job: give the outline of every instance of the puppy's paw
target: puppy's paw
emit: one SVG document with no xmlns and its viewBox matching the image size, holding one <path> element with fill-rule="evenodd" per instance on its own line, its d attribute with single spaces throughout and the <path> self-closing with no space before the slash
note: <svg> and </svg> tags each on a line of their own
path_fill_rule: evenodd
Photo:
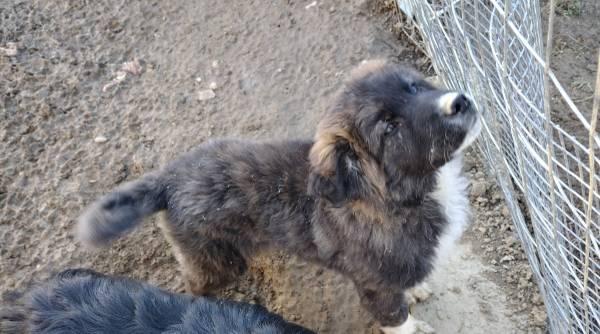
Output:
<svg viewBox="0 0 600 334">
<path fill-rule="evenodd" d="M 422 283 L 406 291 L 406 294 L 405 294 L 408 305 L 413 305 L 418 302 L 422 302 L 428 299 L 432 295 L 432 291 L 427 283 Z"/>
<path fill-rule="evenodd" d="M 408 318 L 406 320 L 402 325 L 394 327 L 382 327 L 381 330 L 386 334 L 431 334 L 435 333 L 435 329 L 423 321 L 417 320 L 409 314 Z"/>
</svg>

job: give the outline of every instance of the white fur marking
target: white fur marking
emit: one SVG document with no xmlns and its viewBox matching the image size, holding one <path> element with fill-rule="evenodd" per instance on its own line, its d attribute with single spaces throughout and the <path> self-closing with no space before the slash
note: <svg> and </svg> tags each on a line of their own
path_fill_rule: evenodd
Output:
<svg viewBox="0 0 600 334">
<path fill-rule="evenodd" d="M 474 142 L 480 133 L 482 129 L 481 117 L 480 117 L 478 113 L 477 118 L 475 124 L 473 124 L 467 133 L 463 142 L 457 150 L 456 149 L 455 155 L 462 152 Z"/>
<path fill-rule="evenodd" d="M 402 325 L 394 327 L 381 327 L 381 330 L 386 334 L 430 334 L 435 332 L 433 328 L 423 321 L 417 320 L 409 314 L 407 319 Z"/>
<path fill-rule="evenodd" d="M 469 182 L 462 172 L 462 155 L 459 154 L 439 169 L 436 188 L 431 197 L 440 205 L 443 213 L 447 221 L 447 225 L 442 232 L 438 241 L 434 263 L 434 269 L 445 260 L 454 247 L 455 243 L 459 239 L 469 223 L 470 217 L 470 209 L 467 189 Z"/>
<path fill-rule="evenodd" d="M 442 112 L 443 113 L 447 115 L 451 115 L 453 114 L 452 109 L 452 104 L 459 95 L 459 93 L 455 92 L 449 92 L 439 97 L 438 102 L 438 106 Z"/>
</svg>

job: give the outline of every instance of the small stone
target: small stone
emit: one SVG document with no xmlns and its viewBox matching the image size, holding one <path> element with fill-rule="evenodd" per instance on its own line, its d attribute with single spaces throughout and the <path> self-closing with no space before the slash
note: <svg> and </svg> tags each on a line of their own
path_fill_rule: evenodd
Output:
<svg viewBox="0 0 600 334">
<path fill-rule="evenodd" d="M 448 291 L 452 292 L 456 294 L 460 294 L 462 292 L 460 288 L 458 286 L 454 286 L 450 288 L 448 288 Z"/>
<path fill-rule="evenodd" d="M 99 143 L 104 143 L 108 141 L 108 139 L 106 137 L 102 136 L 98 136 L 94 138 L 94 142 Z"/>
<path fill-rule="evenodd" d="M 509 217 L 510 216 L 510 212 L 507 206 L 503 206 L 501 210 L 501 214 L 505 217 Z"/>
<path fill-rule="evenodd" d="M 307 10 L 313 7 L 317 6 L 317 1 L 313 1 L 313 2 L 305 6 L 305 10 L 306 8 Z"/>
<path fill-rule="evenodd" d="M 488 187 L 486 183 L 482 181 L 477 181 L 473 183 L 471 190 L 471 194 L 476 197 L 480 197 L 485 195 Z"/>
<path fill-rule="evenodd" d="M 539 307 L 535 307 L 532 311 L 532 315 L 534 320 L 537 325 L 541 325 L 545 324 L 546 320 L 546 313 L 543 308 Z"/>
<path fill-rule="evenodd" d="M 527 288 L 528 284 L 528 280 L 525 278 L 521 277 L 518 282 L 518 286 L 520 290 L 521 289 Z"/>
<path fill-rule="evenodd" d="M 211 66 L 214 68 L 218 68 L 219 64 L 217 60 L 216 60 L 212 62 Z"/>
<path fill-rule="evenodd" d="M 126 78 L 127 74 L 127 72 L 123 71 L 117 71 L 116 74 L 115 79 L 117 82 L 121 82 L 122 81 Z"/>
<path fill-rule="evenodd" d="M 511 236 L 505 239 L 505 244 L 509 246 L 511 246 L 517 243 L 518 242 L 516 238 L 513 236 Z"/>
<path fill-rule="evenodd" d="M 543 300 L 540 294 L 539 293 L 535 293 L 532 299 L 533 304 L 537 305 L 541 305 L 543 302 Z"/>
<path fill-rule="evenodd" d="M 6 47 L 0 47 L 0 53 L 1 53 L 8 57 L 13 57 L 17 55 L 18 53 L 18 48 L 16 43 L 12 42 L 8 42 L 7 44 L 6 42 Z"/>
<path fill-rule="evenodd" d="M 202 82 L 202 78 L 201 77 L 197 77 L 196 76 L 195 81 L 198 83 Z"/>
<path fill-rule="evenodd" d="M 203 90 L 199 91 L 198 96 L 198 100 L 203 101 L 211 99 L 212 99 L 217 96 L 216 95 L 212 89 L 205 89 L 207 90 Z"/>
<path fill-rule="evenodd" d="M 329 12 L 332 13 L 334 13 L 336 9 L 335 10 L 335 6 L 334 8 L 333 6 L 329 8 Z"/>
<path fill-rule="evenodd" d="M 137 58 L 135 58 L 135 59 L 131 61 L 125 62 L 122 64 L 121 71 L 132 74 L 133 75 L 137 75 L 141 74 L 142 70 L 142 66 Z"/>
<path fill-rule="evenodd" d="M 514 257 L 510 255 L 507 255 L 503 257 L 500 260 L 501 263 L 504 263 L 509 262 L 514 260 Z"/>
<path fill-rule="evenodd" d="M 217 89 L 218 87 L 217 83 L 213 81 L 213 82 L 210 83 L 209 86 L 210 89 L 213 90 Z"/>
</svg>

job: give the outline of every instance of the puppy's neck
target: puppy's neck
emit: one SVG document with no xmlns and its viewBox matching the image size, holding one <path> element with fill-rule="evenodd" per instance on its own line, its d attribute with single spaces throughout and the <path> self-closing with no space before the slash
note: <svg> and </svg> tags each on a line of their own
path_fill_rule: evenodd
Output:
<svg viewBox="0 0 600 334">
<path fill-rule="evenodd" d="M 423 175 L 415 175 L 409 174 L 399 175 L 386 183 L 387 189 L 389 196 L 388 200 L 393 207 L 413 207 L 421 205 L 427 195 L 433 192 L 435 187 L 435 172 Z"/>
</svg>

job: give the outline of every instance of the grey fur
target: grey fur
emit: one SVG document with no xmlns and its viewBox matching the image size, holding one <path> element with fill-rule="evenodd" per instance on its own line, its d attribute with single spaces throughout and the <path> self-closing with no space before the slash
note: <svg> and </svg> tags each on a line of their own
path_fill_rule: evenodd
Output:
<svg viewBox="0 0 600 334">
<path fill-rule="evenodd" d="M 0 311 L 0 333 L 7 334 L 27 333 L 36 334 L 66 334 L 93 333 L 122 334 L 137 333 L 143 334 L 162 333 L 211 333 L 300 334 L 309 334 L 314 332 L 288 322 L 279 316 L 268 312 L 263 306 L 251 304 L 169 293 L 149 285 L 124 278 L 106 276 L 87 269 L 71 269 L 61 273 L 49 281 L 34 289 L 18 304 L 3 307 Z"/>
</svg>

